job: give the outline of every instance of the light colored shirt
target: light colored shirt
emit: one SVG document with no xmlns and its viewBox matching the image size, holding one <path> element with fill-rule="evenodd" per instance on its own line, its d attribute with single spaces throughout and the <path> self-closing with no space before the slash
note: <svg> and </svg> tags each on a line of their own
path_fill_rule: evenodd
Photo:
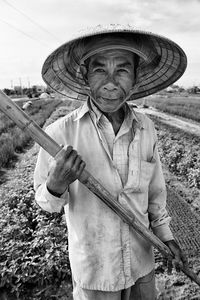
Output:
<svg viewBox="0 0 200 300">
<path fill-rule="evenodd" d="M 128 105 L 124 107 L 125 117 L 120 129 L 116 136 L 111 123 L 101 111 L 90 101 L 90 106 L 95 115 L 97 127 L 103 143 L 103 145 L 107 152 L 113 162 L 114 166 L 116 167 L 122 181 L 123 187 L 127 181 L 128 171 L 128 148 L 130 143 L 134 136 L 133 121 L 135 120 L 135 116 L 128 106 Z"/>
<path fill-rule="evenodd" d="M 45 130 L 58 144 L 72 145 L 78 152 L 86 163 L 87 170 L 127 209 L 134 212 L 137 217 L 146 227 L 150 227 L 157 236 L 163 241 L 173 239 L 169 226 L 170 218 L 166 211 L 166 189 L 158 153 L 156 133 L 152 121 L 144 115 L 133 111 L 127 105 L 126 110 L 126 117 L 116 137 L 110 139 L 106 133 L 105 125 L 102 131 L 99 127 L 99 116 L 90 106 L 88 102 L 86 104 L 52 124 Z M 59 212 L 64 205 L 68 229 L 69 255 L 73 278 L 80 287 L 93 290 L 114 291 L 125 289 L 134 284 L 137 279 L 149 273 L 154 268 L 154 260 L 151 245 L 125 223 L 83 185 L 77 180 L 69 186 L 69 191 L 64 193 L 61 198 L 57 198 L 50 194 L 45 186 L 50 164 L 52 159 L 47 152 L 41 149 L 39 154 L 34 176 L 34 185 L 36 192 L 36 201 L 43 209 L 52 212 Z M 124 154 L 118 161 L 118 154 L 114 156 L 116 140 L 120 143 L 120 137 L 123 143 L 126 139 L 127 162 Z M 120 145 L 119 150 L 124 147 Z"/>
</svg>

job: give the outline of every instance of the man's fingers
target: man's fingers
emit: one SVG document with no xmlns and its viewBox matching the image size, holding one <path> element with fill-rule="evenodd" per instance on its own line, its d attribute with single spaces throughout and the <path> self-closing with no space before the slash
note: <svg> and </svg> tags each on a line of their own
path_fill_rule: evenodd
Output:
<svg viewBox="0 0 200 300">
<path fill-rule="evenodd" d="M 76 150 L 74 150 L 72 146 L 66 146 L 62 148 L 56 156 L 55 159 L 57 161 L 57 165 L 60 171 L 60 174 L 64 173 L 65 174 L 72 179 L 73 178 L 74 178 L 73 181 L 80 176 L 84 169 L 86 164 L 82 161 L 82 157 L 79 155 L 78 154 Z"/>
<path fill-rule="evenodd" d="M 73 151 L 73 147 L 71 146 L 65 146 L 61 145 L 62 148 L 61 149 L 57 154 L 55 157 L 55 160 L 65 159 L 65 158 L 69 157 L 70 153 Z"/>
<path fill-rule="evenodd" d="M 181 271 L 181 266 L 182 264 L 180 260 L 173 259 L 175 260 L 173 260 L 173 264 L 174 266 L 176 271 L 179 272 Z"/>
<path fill-rule="evenodd" d="M 65 152 L 65 156 L 66 158 L 69 157 L 72 152 L 72 151 L 76 151 L 72 149 L 74 148 L 71 146 L 67 146 L 67 148 L 64 147 Z"/>
<path fill-rule="evenodd" d="M 81 156 L 77 155 L 76 155 L 72 169 L 75 171 L 78 171 L 80 167 L 80 165 L 82 161 L 82 160 Z"/>
<path fill-rule="evenodd" d="M 172 274 L 173 264 L 172 259 L 168 259 L 167 264 L 167 271 L 169 275 Z"/>
<path fill-rule="evenodd" d="M 71 170 L 77 178 L 81 175 L 82 172 L 85 167 L 86 164 L 85 163 L 82 159 L 83 158 L 79 155 L 78 155 L 76 150 L 72 150 L 68 159 L 66 163 L 67 167 L 68 165 L 68 168 L 70 163 Z"/>
<path fill-rule="evenodd" d="M 165 256 L 163 256 L 162 261 L 164 267 L 167 267 L 168 262 L 168 258 Z"/>
<path fill-rule="evenodd" d="M 181 259 L 183 263 L 183 264 L 188 265 L 188 260 L 185 254 L 181 253 Z"/>
<path fill-rule="evenodd" d="M 66 162 L 66 166 L 70 167 L 68 168 L 72 167 L 76 159 L 76 158 L 78 155 L 76 150 L 74 150 L 72 146 L 68 146 L 63 148 L 62 148 L 56 156 L 55 159 L 61 163 L 63 166 Z"/>
<path fill-rule="evenodd" d="M 165 243 L 170 249 L 173 255 L 173 257 L 171 265 L 174 265 L 175 269 L 179 272 L 182 269 L 183 265 L 187 265 L 188 263 L 186 256 L 183 253 L 181 249 L 175 240 L 168 240 L 170 241 L 166 241 Z"/>
<path fill-rule="evenodd" d="M 81 161 L 79 169 L 77 172 L 77 178 L 79 178 L 83 171 L 86 165 L 87 164 L 83 161 Z"/>
<path fill-rule="evenodd" d="M 181 252 L 183 251 L 180 251 L 180 252 L 176 254 L 174 260 L 173 258 L 173 263 L 175 268 L 177 272 L 180 272 L 184 264 L 185 265 L 186 265 L 187 267 L 188 263 L 186 256 Z"/>
<path fill-rule="evenodd" d="M 175 267 L 178 273 L 179 272 L 180 272 L 184 264 L 187 268 L 188 264 L 188 261 L 185 255 L 181 252 L 179 257 L 175 262 Z"/>
<path fill-rule="evenodd" d="M 69 165 L 70 164 L 71 169 L 73 167 L 78 156 L 77 151 L 76 150 L 72 150 L 67 158 L 66 164 Z"/>
</svg>

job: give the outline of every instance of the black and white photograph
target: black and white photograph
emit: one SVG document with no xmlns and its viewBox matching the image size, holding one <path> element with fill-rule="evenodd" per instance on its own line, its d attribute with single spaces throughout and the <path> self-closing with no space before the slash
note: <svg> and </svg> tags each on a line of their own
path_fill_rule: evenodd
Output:
<svg viewBox="0 0 200 300">
<path fill-rule="evenodd" d="M 200 300 L 200 48 L 200 0 L 171 0 L 167 1 L 151 0 L 0 0 L 0 228 L 0 300 Z"/>
</svg>

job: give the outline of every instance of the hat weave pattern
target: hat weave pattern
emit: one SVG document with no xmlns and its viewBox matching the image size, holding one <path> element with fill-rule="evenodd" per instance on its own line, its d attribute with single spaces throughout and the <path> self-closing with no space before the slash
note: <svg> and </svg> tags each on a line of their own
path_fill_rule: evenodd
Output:
<svg viewBox="0 0 200 300">
<path fill-rule="evenodd" d="M 108 47 L 130 50 L 139 56 L 139 62 L 136 73 L 136 85 L 129 101 L 150 95 L 167 87 L 179 79 L 185 71 L 187 64 L 187 59 L 183 50 L 174 42 L 164 37 L 148 32 L 137 30 L 131 26 L 111 25 L 108 27 L 98 26 L 89 30 L 61 46 L 51 54 L 49 56 L 44 63 L 42 70 L 42 76 L 44 80 L 52 89 L 69 98 L 74 99 L 86 100 L 90 89 L 87 83 L 86 83 L 80 70 L 80 65 L 91 55 L 105 49 L 106 45 L 101 49 L 100 47 L 102 39 L 108 39 Z M 118 43 L 118 36 L 120 39 Z"/>
</svg>

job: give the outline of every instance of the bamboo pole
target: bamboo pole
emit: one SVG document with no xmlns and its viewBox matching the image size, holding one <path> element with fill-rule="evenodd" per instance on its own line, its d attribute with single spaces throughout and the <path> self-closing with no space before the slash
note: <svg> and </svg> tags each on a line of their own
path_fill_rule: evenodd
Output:
<svg viewBox="0 0 200 300">
<path fill-rule="evenodd" d="M 82 174 L 78 180 L 83 184 L 92 192 L 97 196 L 108 206 L 125 222 L 138 233 L 144 238 L 148 241 L 156 248 L 165 256 L 169 258 L 173 258 L 173 255 L 168 247 L 156 236 L 138 220 L 134 213 L 127 210 L 90 174 L 87 170 L 84 170 Z M 61 146 L 60 146 L 48 135 L 18 106 L 6 95 L 0 90 L 0 109 L 10 118 L 23 130 L 27 132 L 33 139 L 36 142 L 53 157 L 61 150 Z M 185 266 L 179 265 L 180 269 L 192 280 L 200 286 L 200 279 L 192 270 Z"/>
</svg>

